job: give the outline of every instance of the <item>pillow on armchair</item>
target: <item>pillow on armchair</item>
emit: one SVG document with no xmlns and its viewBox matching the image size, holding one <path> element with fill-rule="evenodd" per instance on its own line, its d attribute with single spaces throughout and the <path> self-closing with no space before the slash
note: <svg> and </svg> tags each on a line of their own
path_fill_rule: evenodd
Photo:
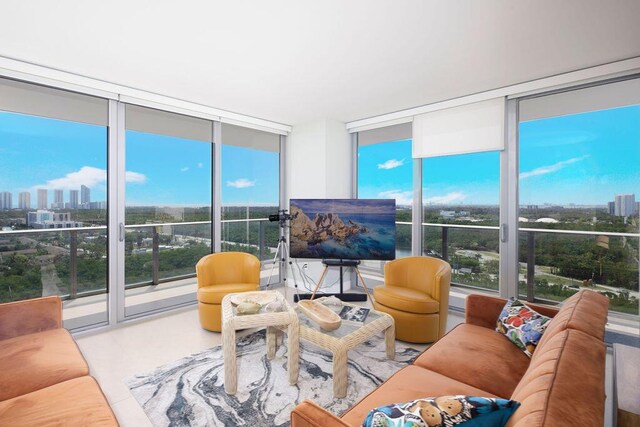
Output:
<svg viewBox="0 0 640 427">
<path fill-rule="evenodd" d="M 531 357 L 536 347 L 549 323 L 551 318 L 540 314 L 517 299 L 511 298 L 505 305 L 497 320 L 496 330 L 504 335 L 528 356 Z"/>
<path fill-rule="evenodd" d="M 370 411 L 362 425 L 364 427 L 433 427 L 470 426 L 500 427 L 504 426 L 510 417 L 520 404 L 515 401 L 497 398 L 489 398 L 472 396 L 452 395 L 419 399 L 405 403 L 381 406 Z"/>
</svg>

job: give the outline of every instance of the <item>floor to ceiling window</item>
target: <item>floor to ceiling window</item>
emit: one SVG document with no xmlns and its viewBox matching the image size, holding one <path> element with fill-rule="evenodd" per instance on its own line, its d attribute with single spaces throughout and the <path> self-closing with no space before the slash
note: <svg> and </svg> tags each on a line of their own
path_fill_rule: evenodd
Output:
<svg viewBox="0 0 640 427">
<path fill-rule="evenodd" d="M 593 289 L 609 297 L 611 312 L 632 315 L 637 327 L 639 266 L 640 158 L 640 79 L 635 79 L 522 100 L 520 104 L 519 145 L 519 238 L 519 292 L 529 300 L 562 301 L 582 288 Z"/>
<path fill-rule="evenodd" d="M 146 107 L 118 101 L 116 94 L 102 93 L 107 99 L 0 78 L 0 262 L 0 303 L 52 295 L 62 297 L 64 326 L 72 330 L 121 321 L 133 317 L 195 302 L 197 286 L 194 267 L 200 258 L 213 252 L 220 241 L 222 251 L 243 251 L 256 254 L 264 261 L 273 259 L 281 232 L 278 222 L 269 222 L 267 217 L 278 212 L 281 204 L 281 135 Z M 263 284 L 270 277 L 273 284 L 280 281 L 279 265 L 263 262 Z M 224 145 L 214 146 L 214 128 L 220 130 Z M 218 235 L 214 217 L 221 208 L 222 226 Z"/>
<path fill-rule="evenodd" d="M 411 124 L 407 123 L 358 133 L 357 164 L 357 194 L 359 199 L 396 199 L 396 258 L 411 256 L 411 233 L 413 190 L 413 168 L 411 130 Z"/>
<path fill-rule="evenodd" d="M 423 251 L 425 255 L 439 257 L 448 261 L 452 268 L 452 282 L 476 288 L 498 291 L 499 283 L 498 279 L 500 258 L 499 252 L 500 190 L 500 153 L 496 151 L 424 158 L 422 166 L 423 221 L 422 225 Z"/>
<path fill-rule="evenodd" d="M 196 283 L 195 278 L 195 265 L 201 257 L 212 252 L 212 141 L 213 125 L 210 121 L 127 104 L 125 120 L 126 125 L 125 220 L 126 225 L 125 244 L 125 315 L 129 316 L 195 300 Z"/>
<path fill-rule="evenodd" d="M 107 322 L 108 264 L 107 235 L 107 140 L 108 104 L 106 100 L 8 80 L 0 80 L 0 208 L 0 303 L 58 294 L 63 300 L 64 327 L 71 329 Z"/>
<path fill-rule="evenodd" d="M 280 139 L 279 135 L 227 124 L 222 124 L 221 164 L 221 216 L 222 220 L 221 235 L 221 251 L 239 251 L 253 254 L 263 261 L 261 280 L 264 285 L 270 279 L 272 284 L 279 282 L 279 264 L 271 268 L 280 235 L 279 222 L 269 222 L 268 216 L 277 213 L 280 208 Z"/>
</svg>

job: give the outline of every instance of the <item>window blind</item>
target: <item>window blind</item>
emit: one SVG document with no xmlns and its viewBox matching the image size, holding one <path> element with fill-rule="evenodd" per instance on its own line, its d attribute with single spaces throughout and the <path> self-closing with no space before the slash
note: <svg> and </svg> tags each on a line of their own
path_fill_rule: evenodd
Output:
<svg viewBox="0 0 640 427">
<path fill-rule="evenodd" d="M 7 79 L 0 79 L 0 110 L 18 113 L 103 126 L 108 126 L 108 101 L 104 99 L 46 87 Z"/>
<path fill-rule="evenodd" d="M 272 133 L 225 123 L 222 123 L 221 135 L 223 144 L 238 146 L 276 152 L 280 152 L 280 139 L 279 135 Z"/>
<path fill-rule="evenodd" d="M 186 139 L 208 142 L 213 141 L 213 122 L 208 120 L 139 106 L 127 104 L 125 108 L 125 129 L 143 132 L 171 136 Z"/>
<path fill-rule="evenodd" d="M 499 150 L 504 150 L 505 130 L 504 126 L 505 114 L 505 99 L 502 97 L 422 114 L 414 117 L 413 126 L 413 158 L 421 158 Z"/>
<path fill-rule="evenodd" d="M 412 139 L 412 122 L 405 123 L 399 124 L 358 132 L 358 145 L 361 146 L 385 142 Z"/>
</svg>

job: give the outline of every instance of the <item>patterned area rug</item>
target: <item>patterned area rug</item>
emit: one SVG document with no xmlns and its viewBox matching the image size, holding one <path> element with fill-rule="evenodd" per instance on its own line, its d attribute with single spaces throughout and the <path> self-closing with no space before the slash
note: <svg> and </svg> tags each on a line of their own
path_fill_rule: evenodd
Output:
<svg viewBox="0 0 640 427">
<path fill-rule="evenodd" d="M 229 396 L 224 391 L 224 375 L 222 351 L 220 346 L 181 359 L 150 372 L 130 378 L 126 383 L 154 426 L 289 426 L 290 412 L 294 406 L 305 399 L 311 399 L 338 416 L 390 376 L 415 358 L 420 351 L 396 342 L 396 358 L 393 362 L 386 358 L 384 340 L 377 337 L 349 352 L 348 375 L 348 395 L 342 399 L 333 399 L 331 354 L 313 345 L 301 342 L 300 361 L 300 375 L 296 386 L 289 385 L 286 369 L 286 345 L 279 345 L 276 357 L 270 361 L 266 358 L 265 332 L 259 331 L 238 339 L 237 349 L 238 359 L 238 390 L 236 396 Z"/>
</svg>

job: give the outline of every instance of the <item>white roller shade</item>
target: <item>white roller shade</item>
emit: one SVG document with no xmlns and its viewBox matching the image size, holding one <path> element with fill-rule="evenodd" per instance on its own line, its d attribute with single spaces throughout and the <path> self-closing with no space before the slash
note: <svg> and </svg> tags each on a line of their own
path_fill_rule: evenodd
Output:
<svg viewBox="0 0 640 427">
<path fill-rule="evenodd" d="M 127 130 L 131 130 L 148 133 L 171 136 L 179 138 L 209 142 L 213 141 L 213 125 L 212 121 L 174 113 L 167 112 L 139 106 L 127 104 L 125 108 L 125 125 Z"/>
<path fill-rule="evenodd" d="M 386 142 L 404 140 L 412 138 L 412 124 L 410 121 L 409 123 L 405 123 L 382 127 L 374 129 L 358 132 L 358 145 L 361 146 Z"/>
<path fill-rule="evenodd" d="M 487 151 L 503 150 L 505 134 L 504 122 L 505 116 L 505 99 L 501 97 L 489 100 L 422 114 L 414 117 L 413 126 L 413 158 L 422 158 Z"/>
<path fill-rule="evenodd" d="M 5 79 L 0 79 L 0 111 L 6 111 L 90 124 L 108 126 L 108 101 L 104 99 L 26 83 Z"/>
<path fill-rule="evenodd" d="M 640 79 L 634 79 L 601 85 L 523 100 L 519 106 L 519 115 L 520 121 L 527 121 L 607 109 L 640 104 Z"/>
<path fill-rule="evenodd" d="M 224 123 L 223 122 L 221 131 L 222 143 L 227 145 L 231 145 L 263 150 L 276 152 L 280 152 L 280 137 L 276 134 Z"/>
</svg>

